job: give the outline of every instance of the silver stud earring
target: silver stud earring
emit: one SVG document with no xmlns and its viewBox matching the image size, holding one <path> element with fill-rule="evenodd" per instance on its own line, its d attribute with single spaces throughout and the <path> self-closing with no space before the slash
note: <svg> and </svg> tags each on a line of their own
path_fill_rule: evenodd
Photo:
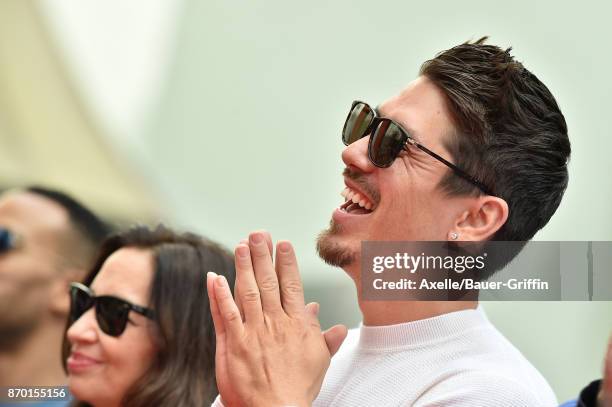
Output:
<svg viewBox="0 0 612 407">
<path fill-rule="evenodd" d="M 457 240 L 458 238 L 458 233 L 454 232 L 451 232 L 450 235 L 450 239 L 453 240 Z"/>
</svg>

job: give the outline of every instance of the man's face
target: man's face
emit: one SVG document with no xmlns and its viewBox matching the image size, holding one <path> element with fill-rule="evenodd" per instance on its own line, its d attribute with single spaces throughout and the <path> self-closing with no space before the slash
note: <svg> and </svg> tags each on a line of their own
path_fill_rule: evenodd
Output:
<svg viewBox="0 0 612 407">
<path fill-rule="evenodd" d="M 0 254 L 0 337 L 4 338 L 0 346 L 9 346 L 12 338 L 18 337 L 34 327 L 47 311 L 49 300 L 51 283 L 59 276 L 58 265 L 61 261 L 59 236 L 64 235 L 68 224 L 68 215 L 60 206 L 43 197 L 28 192 L 10 192 L 0 197 L 0 226 L 8 229 L 19 237 L 18 246 Z"/>
<path fill-rule="evenodd" d="M 430 241 L 446 240 L 456 216 L 452 209 L 453 198 L 446 196 L 438 186 L 448 170 L 446 166 L 414 146 L 401 153 L 389 168 L 378 168 L 369 161 L 367 153 L 369 135 L 346 147 L 341 156 L 346 166 L 344 177 L 349 191 L 358 193 L 373 205 L 373 211 L 336 209 L 333 214 L 330 227 L 319 236 L 318 249 L 322 258 L 330 264 L 349 269 L 358 265 L 361 242 L 369 240 L 418 241 Z M 381 116 L 394 120 L 412 135 L 418 142 L 452 162 L 449 152 L 443 145 L 443 141 L 453 130 L 450 115 L 446 107 L 443 93 L 425 77 L 419 77 L 398 95 L 384 102 L 378 109 Z"/>
</svg>

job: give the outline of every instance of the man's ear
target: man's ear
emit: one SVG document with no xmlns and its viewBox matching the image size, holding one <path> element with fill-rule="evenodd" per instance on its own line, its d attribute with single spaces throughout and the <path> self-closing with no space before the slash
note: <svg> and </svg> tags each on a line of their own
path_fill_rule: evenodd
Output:
<svg viewBox="0 0 612 407">
<path fill-rule="evenodd" d="M 469 241 L 485 241 L 492 237 L 505 223 L 508 217 L 509 209 L 506 201 L 497 197 L 487 195 L 474 199 L 465 211 L 456 220 L 453 232 L 458 233 L 458 240 Z"/>
<path fill-rule="evenodd" d="M 66 318 L 69 312 L 70 306 L 69 286 L 71 282 L 80 281 L 85 274 L 84 270 L 76 269 L 60 270 L 58 277 L 51 282 L 49 303 L 51 313 L 60 317 L 61 318 Z"/>
</svg>

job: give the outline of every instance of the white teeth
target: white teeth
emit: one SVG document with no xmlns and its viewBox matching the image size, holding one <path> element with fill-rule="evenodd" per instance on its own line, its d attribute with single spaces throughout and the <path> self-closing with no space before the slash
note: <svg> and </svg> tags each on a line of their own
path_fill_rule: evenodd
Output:
<svg viewBox="0 0 612 407">
<path fill-rule="evenodd" d="M 368 210 L 372 210 L 373 204 L 369 202 L 367 198 L 359 193 L 354 191 L 348 187 L 347 187 L 339 194 L 345 198 L 345 202 L 351 201 Z"/>
</svg>

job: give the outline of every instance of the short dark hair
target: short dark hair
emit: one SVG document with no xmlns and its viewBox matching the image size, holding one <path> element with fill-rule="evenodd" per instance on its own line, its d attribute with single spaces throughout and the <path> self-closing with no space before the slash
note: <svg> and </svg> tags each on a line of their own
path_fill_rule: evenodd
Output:
<svg viewBox="0 0 612 407">
<path fill-rule="evenodd" d="M 86 258 L 79 258 L 78 264 L 85 264 L 88 268 L 94 258 L 102 241 L 112 232 L 112 227 L 101 219 L 92 211 L 74 198 L 66 193 L 61 191 L 40 186 L 27 186 L 24 191 L 41 196 L 55 203 L 60 206 L 67 212 L 70 224 L 80 239 L 80 242 L 85 243 L 86 249 L 86 253 L 78 253 L 75 255 Z M 67 252 L 62 258 L 69 258 L 70 256 Z"/>
<path fill-rule="evenodd" d="M 511 48 L 504 50 L 494 45 L 485 45 L 486 36 L 472 43 L 467 42 L 442 52 L 422 65 L 420 74 L 428 78 L 445 94 L 456 132 L 444 141 L 457 165 L 475 176 L 491 189 L 495 195 L 505 200 L 509 208 L 508 221 L 493 235 L 492 240 L 509 241 L 527 241 L 547 223 L 558 207 L 568 183 L 567 165 L 571 151 L 566 122 L 552 94 L 544 84 L 511 55 Z M 480 194 L 480 191 L 462 179 L 449 173 L 441 182 L 441 187 L 450 195 Z"/>
<path fill-rule="evenodd" d="M 198 406 L 209 405 L 218 393 L 215 378 L 215 333 L 205 284 L 206 272 L 211 271 L 226 277 L 232 288 L 235 277 L 234 259 L 228 251 L 217 244 L 192 233 L 178 233 L 160 224 L 155 230 L 141 225 L 110 236 L 102 245 L 98 258 L 83 283 L 89 287 L 106 260 L 120 248 L 131 247 L 151 250 L 154 258 L 154 273 L 151 286 L 149 306 L 156 311 L 158 350 L 149 370 L 137 382 L 132 385 L 124 397 L 122 405 L 137 407 L 166 405 L 171 406 Z M 65 333 L 62 354 L 64 366 L 71 349 Z M 79 406 L 86 406 L 84 402 L 75 402 Z"/>
</svg>

